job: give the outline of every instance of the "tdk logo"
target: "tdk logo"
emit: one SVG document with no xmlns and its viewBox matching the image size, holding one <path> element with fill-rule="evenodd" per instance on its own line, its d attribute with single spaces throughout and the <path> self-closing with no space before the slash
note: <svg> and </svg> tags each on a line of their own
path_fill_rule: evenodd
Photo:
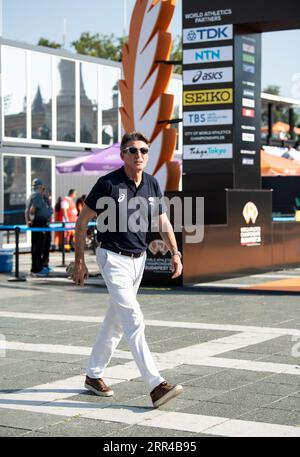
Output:
<svg viewBox="0 0 300 457">
<path fill-rule="evenodd" d="M 183 42 L 188 43 L 216 41 L 230 40 L 233 39 L 233 25 L 225 25 L 223 26 L 207 27 L 187 29 L 183 29 Z"/>
<path fill-rule="evenodd" d="M 198 39 L 200 41 L 208 41 L 218 39 L 218 40 L 227 39 L 229 38 L 228 28 L 227 26 L 219 29 L 214 28 L 204 29 L 198 29 L 195 31 L 190 31 L 187 36 L 188 41 L 194 41 Z"/>
<path fill-rule="evenodd" d="M 215 50 L 211 50 L 207 49 L 209 50 L 197 51 L 195 53 L 195 60 L 198 61 L 209 61 L 220 60 L 220 51 L 219 49 Z"/>
</svg>

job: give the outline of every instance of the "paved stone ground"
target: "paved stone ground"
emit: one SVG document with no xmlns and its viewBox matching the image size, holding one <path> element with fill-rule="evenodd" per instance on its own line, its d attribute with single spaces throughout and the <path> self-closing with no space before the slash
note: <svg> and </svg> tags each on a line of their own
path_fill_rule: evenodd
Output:
<svg viewBox="0 0 300 457">
<path fill-rule="evenodd" d="M 44 437 L 49 436 L 161 437 L 230 436 L 300 436 L 300 295 L 251 293 L 227 291 L 206 291 L 197 289 L 141 288 L 139 298 L 146 322 L 146 337 L 162 375 L 170 382 L 182 383 L 184 390 L 182 395 L 157 410 L 152 409 L 149 396 L 129 351 L 126 341 L 122 340 L 107 370 L 106 379 L 113 387 L 116 396 L 109 398 L 96 397 L 83 388 L 85 366 L 100 322 L 105 312 L 108 294 L 99 277 L 92 278 L 84 289 L 74 286 L 66 279 L 59 254 L 51 254 L 51 261 L 55 267 L 55 275 L 47 280 L 29 278 L 26 282 L 8 283 L 8 275 L 0 274 L 0 332 L 6 343 L 6 350 L 0 348 L 0 436 Z M 30 261 L 29 255 L 21 255 L 21 272 L 28 272 Z M 94 256 L 89 255 L 88 260 L 91 272 L 98 273 Z M 289 270 L 284 275 L 294 275 L 298 272 Z M 74 255 L 68 254 L 67 262 Z"/>
</svg>

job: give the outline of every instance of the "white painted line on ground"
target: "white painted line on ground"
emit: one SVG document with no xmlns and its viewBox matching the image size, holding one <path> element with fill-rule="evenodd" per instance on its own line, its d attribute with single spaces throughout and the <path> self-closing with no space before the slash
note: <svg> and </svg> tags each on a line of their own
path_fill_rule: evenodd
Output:
<svg viewBox="0 0 300 457">
<path fill-rule="evenodd" d="M 43 320 L 66 321 L 84 322 L 93 323 L 99 323 L 103 321 L 103 317 L 85 316 L 54 314 L 34 313 L 14 312 L 0 311 L 0 317 L 14 318 L 21 319 Z"/>
<path fill-rule="evenodd" d="M 163 327 L 183 328 L 199 330 L 214 330 L 238 332 L 268 333 L 280 336 L 287 335 L 300 335 L 300 329 L 293 329 L 277 327 L 269 327 L 247 326 L 242 325 L 220 324 L 198 323 L 175 321 L 153 320 L 145 320 L 145 324 L 150 326 Z M 0 317 L 16 318 L 23 319 L 44 320 L 67 321 L 75 321 L 82 322 L 99 323 L 103 321 L 103 317 L 57 314 L 32 313 L 0 311 Z"/>
<path fill-rule="evenodd" d="M 231 369 L 247 370 L 249 371 L 260 372 L 281 373 L 300 376 L 300 366 L 298 365 L 285 364 L 268 362 L 263 362 L 247 360 L 235 359 L 212 357 L 208 357 L 194 362 L 195 365 L 204 366 L 208 366 Z"/>
<path fill-rule="evenodd" d="M 68 417 L 78 417 L 116 423 L 121 423 L 131 425 L 136 425 L 181 431 L 210 434 L 211 435 L 234 436 L 253 437 L 257 436 L 300 437 L 300 427 L 249 421 L 237 420 L 227 418 L 175 412 L 167 412 L 162 410 L 137 407 L 132 406 L 116 405 L 112 406 L 104 405 L 94 402 L 85 402 L 60 400 L 42 404 L 26 403 L 26 400 L 20 400 L 20 404 L 16 400 L 12 408 L 19 410 Z M 4 403 L 0 399 L 0 407 L 6 409 L 11 409 L 12 405 Z"/>
<path fill-rule="evenodd" d="M 299 277 L 299 274 L 294 274 L 290 273 L 292 274 L 262 274 L 252 275 L 249 277 L 254 278 L 267 278 L 274 279 L 281 278 L 286 279 L 291 278 L 295 278 Z"/>
<path fill-rule="evenodd" d="M 194 345 L 163 353 L 152 353 L 154 359 L 159 370 L 172 369 L 181 364 L 208 366 L 213 366 L 223 368 L 265 372 L 276 373 L 284 373 L 296 375 L 300 375 L 300 369 L 295 365 L 284 364 L 225 358 L 217 358 L 218 355 L 234 350 L 236 350 L 273 339 L 275 335 L 269 334 L 242 333 L 226 337 L 217 339 L 207 342 Z M 34 352 L 71 354 L 78 355 L 90 355 L 91 348 L 76 346 L 71 346 L 14 342 L 7 341 L 6 350 L 16 350 Z M 124 379 L 125 375 L 123 371 L 124 365 L 118 365 L 115 367 L 110 367 L 106 369 L 105 376 L 113 377 Z M 132 360 L 132 356 L 130 352 L 118 350 L 114 352 L 114 357 Z M 133 367 L 128 379 L 133 379 L 140 376 L 140 375 L 133 361 Z"/>
<path fill-rule="evenodd" d="M 186 347 L 166 353 L 168 360 L 173 360 L 178 363 L 197 364 L 197 361 L 203 359 L 203 357 L 212 357 L 224 353 L 268 341 L 274 338 L 274 334 L 257 334 L 248 332 L 217 339 L 208 342 Z"/>
<path fill-rule="evenodd" d="M 250 284 L 229 283 L 222 283 L 208 282 L 206 283 L 201 283 L 191 284 L 191 287 L 195 287 L 199 288 L 203 287 L 224 288 L 246 288 L 250 286 Z"/>
<path fill-rule="evenodd" d="M 205 433 L 210 434 L 223 436 L 230 437 L 300 437 L 300 426 L 290 426 L 266 423 L 260 422 L 237 420 L 232 419 L 221 424 L 212 427 L 205 430 Z"/>
<path fill-rule="evenodd" d="M 11 350 L 16 350 L 32 352 L 53 353 L 67 354 L 78 355 L 90 355 L 91 351 L 91 347 L 76 346 L 66 345 L 44 344 L 27 343 L 21 342 L 6 341 L 6 349 Z M 133 358 L 130 352 L 119 350 L 114 351 L 114 357 L 119 358 L 132 360 Z"/>
</svg>

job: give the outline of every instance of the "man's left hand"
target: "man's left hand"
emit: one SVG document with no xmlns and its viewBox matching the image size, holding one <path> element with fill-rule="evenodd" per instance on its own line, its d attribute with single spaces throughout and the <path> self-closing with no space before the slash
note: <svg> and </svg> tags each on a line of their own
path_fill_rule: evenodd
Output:
<svg viewBox="0 0 300 457">
<path fill-rule="evenodd" d="M 174 255 L 176 256 L 172 256 L 172 271 L 174 272 L 172 276 L 172 279 L 174 279 L 178 277 L 182 274 L 183 267 L 180 256 L 178 255 Z"/>
</svg>

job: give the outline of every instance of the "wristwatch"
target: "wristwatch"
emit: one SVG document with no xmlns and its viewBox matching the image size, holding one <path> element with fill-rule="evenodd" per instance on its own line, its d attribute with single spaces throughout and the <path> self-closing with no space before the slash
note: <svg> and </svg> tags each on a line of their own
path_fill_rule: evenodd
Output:
<svg viewBox="0 0 300 457">
<path fill-rule="evenodd" d="M 172 257 L 178 255 L 181 260 L 182 256 L 181 252 L 177 250 L 178 251 L 174 251 L 172 254 Z"/>
</svg>

